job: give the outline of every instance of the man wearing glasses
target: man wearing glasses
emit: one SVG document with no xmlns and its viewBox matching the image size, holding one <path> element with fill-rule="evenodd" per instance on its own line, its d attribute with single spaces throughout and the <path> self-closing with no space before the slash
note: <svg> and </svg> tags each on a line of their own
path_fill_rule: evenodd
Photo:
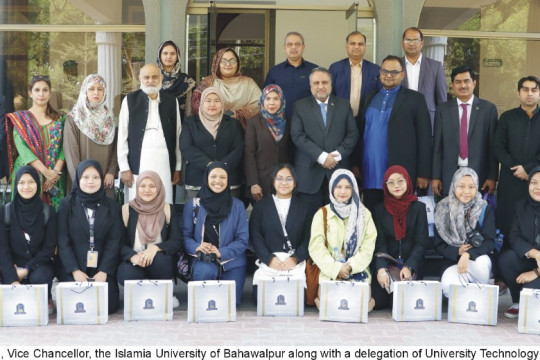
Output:
<svg viewBox="0 0 540 360">
<path fill-rule="evenodd" d="M 447 100 L 447 86 L 443 68 L 441 62 L 423 56 L 421 52 L 424 44 L 424 39 L 423 34 L 417 27 L 412 27 L 404 30 L 402 44 L 405 55 L 403 58 L 406 65 L 406 74 L 403 82 L 403 86 L 421 93 L 424 95 L 430 114 L 432 127 L 434 119 L 436 107 Z"/>
<path fill-rule="evenodd" d="M 415 91 L 408 89 L 401 85 L 405 75 L 405 67 L 403 59 L 393 55 L 388 55 L 382 62 L 380 73 L 380 81 L 383 88 L 367 95 L 361 106 L 359 127 L 360 135 L 360 140 L 355 153 L 356 166 L 353 170 L 362 179 L 364 202 L 365 206 L 372 212 L 376 205 L 383 202 L 383 193 L 382 186 L 385 172 L 388 167 L 394 165 L 400 165 L 406 168 L 417 188 L 426 189 L 431 175 L 431 126 L 429 112 L 423 95 Z"/>
</svg>

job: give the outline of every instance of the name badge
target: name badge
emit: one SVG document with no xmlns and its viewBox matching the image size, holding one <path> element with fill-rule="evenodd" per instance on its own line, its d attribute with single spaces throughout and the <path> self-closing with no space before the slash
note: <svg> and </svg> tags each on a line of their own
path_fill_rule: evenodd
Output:
<svg viewBox="0 0 540 360">
<path fill-rule="evenodd" d="M 89 250 L 87 253 L 87 265 L 85 265 L 89 268 L 97 268 L 98 258 L 98 252 L 96 251 Z"/>
</svg>

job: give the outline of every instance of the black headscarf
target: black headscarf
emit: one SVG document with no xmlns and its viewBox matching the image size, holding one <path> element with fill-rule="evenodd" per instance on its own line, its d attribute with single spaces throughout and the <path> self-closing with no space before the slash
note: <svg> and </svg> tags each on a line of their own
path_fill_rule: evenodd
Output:
<svg viewBox="0 0 540 360">
<path fill-rule="evenodd" d="M 77 197 L 85 207 L 93 210 L 97 209 L 98 204 L 106 195 L 104 187 L 104 177 L 102 169 L 100 163 L 95 160 L 91 159 L 87 159 L 79 163 L 77 167 L 75 179 L 73 185 L 72 196 Z M 94 167 L 98 172 L 100 176 L 101 182 L 100 188 L 94 193 L 90 194 L 86 193 L 80 189 L 80 182 L 83 172 L 90 167 Z"/>
<path fill-rule="evenodd" d="M 207 213 L 206 221 L 207 221 L 211 224 L 219 224 L 230 214 L 232 207 L 233 200 L 230 193 L 229 184 L 230 175 L 226 164 L 218 161 L 217 161 L 207 166 L 204 176 L 203 184 L 198 194 L 201 204 L 205 209 Z M 223 169 L 227 172 L 228 180 L 225 189 L 220 193 L 213 192 L 209 187 L 208 178 L 211 171 L 217 168 Z"/>
<path fill-rule="evenodd" d="M 41 185 L 40 178 L 36 170 L 31 166 L 23 166 L 16 172 L 14 188 L 14 196 L 11 211 L 11 215 L 15 216 L 17 222 L 21 228 L 23 230 L 32 237 L 34 230 L 43 231 L 43 204 L 40 197 L 41 193 Z M 29 199 L 25 199 L 18 193 L 17 185 L 24 174 L 29 174 L 37 184 L 37 190 L 33 197 Z"/>
<path fill-rule="evenodd" d="M 540 217 L 540 202 L 537 201 L 532 198 L 530 194 L 530 191 L 527 192 L 528 200 L 528 204 L 531 210 L 535 213 L 536 217 Z M 529 172 L 528 179 L 528 184 L 530 187 L 531 180 L 534 175 L 539 172 L 540 172 L 540 166 L 536 166 Z"/>
</svg>

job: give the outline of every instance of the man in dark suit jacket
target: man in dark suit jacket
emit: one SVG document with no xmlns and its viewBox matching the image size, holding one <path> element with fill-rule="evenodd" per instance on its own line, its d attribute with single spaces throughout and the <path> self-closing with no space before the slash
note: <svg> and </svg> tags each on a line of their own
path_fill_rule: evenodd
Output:
<svg viewBox="0 0 540 360">
<path fill-rule="evenodd" d="M 385 170 L 391 165 L 400 165 L 405 167 L 418 188 L 423 189 L 427 188 L 431 174 L 431 127 L 428 109 L 423 95 L 415 91 L 407 89 L 401 86 L 405 73 L 405 67 L 403 59 L 389 54 L 382 62 L 380 73 L 380 80 L 382 84 L 382 89 L 370 93 L 363 101 L 359 125 L 360 133 L 360 141 L 355 152 L 355 175 L 361 176 L 363 184 L 364 203 L 368 209 L 372 210 L 383 201 L 383 193 L 382 189 Z"/>
<path fill-rule="evenodd" d="M 476 85 L 476 76 L 470 67 L 461 66 L 454 69 L 451 74 L 452 86 L 457 98 L 441 104 L 437 109 L 434 124 L 432 190 L 437 195 L 447 196 L 453 175 L 458 168 L 466 166 L 472 168 L 478 174 L 481 190 L 488 190 L 492 195 L 495 190 L 498 173 L 498 163 L 493 151 L 493 145 L 498 116 L 496 106 L 490 102 L 474 96 L 473 92 Z M 461 134 L 462 124 L 466 124 L 467 128 Z M 467 107 L 467 112 L 464 116 L 463 107 Z M 462 143 L 461 139 L 462 135 L 467 141 Z"/>
<path fill-rule="evenodd" d="M 349 100 L 353 111 L 353 115 L 357 117 L 361 98 L 373 90 L 380 89 L 379 76 L 379 66 L 363 59 L 366 47 L 366 39 L 365 35 L 358 31 L 352 31 L 346 38 L 345 48 L 349 57 L 330 64 L 329 70 L 332 77 L 332 93 L 339 97 Z M 362 75 L 355 80 L 351 76 L 351 68 L 359 67 L 358 75 Z M 351 83 L 358 80 L 361 80 L 361 86 L 351 88 Z M 355 90 L 361 90 L 356 93 Z"/>
<path fill-rule="evenodd" d="M 305 198 L 310 204 L 311 209 L 315 210 L 329 201 L 328 194 L 328 182 L 335 168 L 349 168 L 349 158 L 358 140 L 358 130 L 349 103 L 345 100 L 331 95 L 332 85 L 331 76 L 327 69 L 319 67 L 314 69 L 310 75 L 310 87 L 313 95 L 296 101 L 291 123 L 291 137 L 296 147 L 295 158 L 299 195 Z"/>
<path fill-rule="evenodd" d="M 7 105 L 7 101 L 5 96 L 0 93 L 0 180 L 4 177 L 9 175 L 8 164 L 5 160 L 7 152 L 7 136 L 5 126 L 5 116 L 7 113 L 6 109 Z"/>
<path fill-rule="evenodd" d="M 405 30 L 403 34 L 402 44 L 405 55 L 403 58 L 406 65 L 406 74 L 403 82 L 403 86 L 410 89 L 418 91 L 424 95 L 430 114 L 432 127 L 437 106 L 447 101 L 447 86 L 444 71 L 441 62 L 423 56 L 421 51 L 424 44 L 424 39 L 423 34 L 417 27 L 412 27 Z"/>
</svg>

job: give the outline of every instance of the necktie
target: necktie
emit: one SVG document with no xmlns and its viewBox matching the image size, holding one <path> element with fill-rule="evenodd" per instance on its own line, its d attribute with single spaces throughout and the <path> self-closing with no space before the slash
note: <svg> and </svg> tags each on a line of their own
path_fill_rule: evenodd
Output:
<svg viewBox="0 0 540 360">
<path fill-rule="evenodd" d="M 461 122 L 460 129 L 460 159 L 464 159 L 468 158 L 468 150 L 467 127 L 467 105 L 469 104 L 463 103 L 461 104 L 462 110 Z"/>
<path fill-rule="evenodd" d="M 319 104 L 320 106 L 322 115 L 324 124 L 326 127 L 327 120 L 327 116 L 326 107 L 325 109 L 326 104 L 325 103 L 321 103 Z"/>
</svg>

